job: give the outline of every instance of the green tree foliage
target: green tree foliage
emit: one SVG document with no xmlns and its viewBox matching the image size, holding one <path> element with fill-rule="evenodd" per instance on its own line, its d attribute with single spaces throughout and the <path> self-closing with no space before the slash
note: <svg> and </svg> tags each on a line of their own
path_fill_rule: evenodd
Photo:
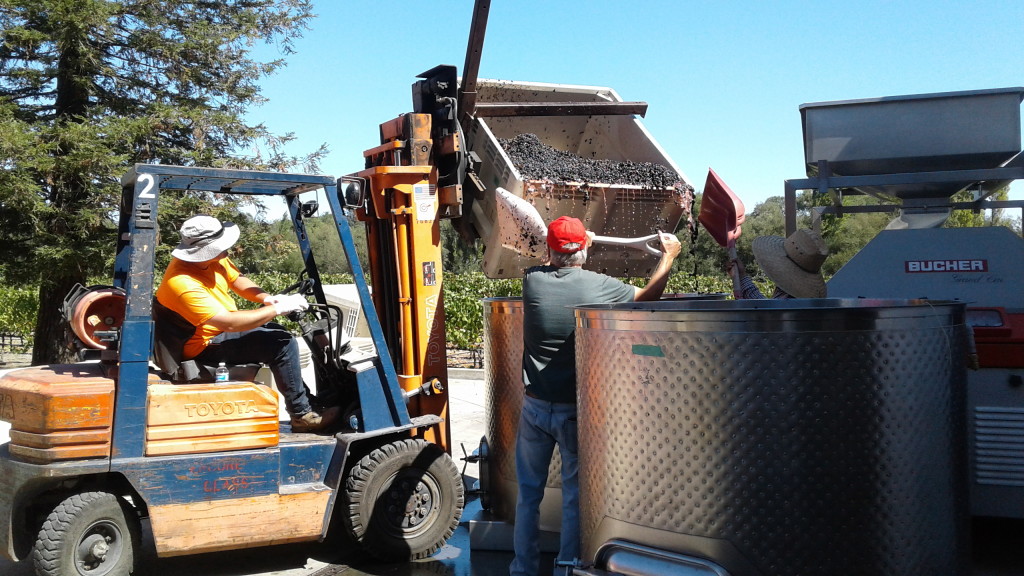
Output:
<svg viewBox="0 0 1024 576">
<path fill-rule="evenodd" d="M 13 334 L 23 338 L 27 346 L 32 346 L 32 333 L 38 308 L 38 300 L 37 293 L 33 290 L 21 288 L 8 287 L 0 290 L 0 334 Z"/>
<path fill-rule="evenodd" d="M 946 224 L 947 227 L 1005 226 L 1018 231 L 1020 230 L 1020 220 L 1016 220 L 1003 210 L 994 210 L 987 212 L 975 212 L 968 210 L 959 210 L 952 213 Z M 954 202 L 973 202 L 973 192 L 969 190 L 964 190 L 957 193 L 950 199 Z M 1009 199 L 1009 188 L 1005 187 L 991 194 L 988 199 L 995 201 L 1001 201 Z"/>
<path fill-rule="evenodd" d="M 827 278 L 833 275 L 848 261 L 879 233 L 898 213 L 893 211 L 847 214 L 840 216 L 830 214 L 822 215 L 820 224 L 822 236 L 829 248 L 829 256 L 822 268 L 823 275 Z M 843 205 L 848 207 L 865 206 L 877 206 L 882 202 L 871 196 L 854 194 L 841 197 Z M 812 206 L 830 206 L 833 199 L 829 196 L 812 195 L 808 190 L 805 197 Z"/>
<path fill-rule="evenodd" d="M 826 278 L 832 275 L 881 230 L 894 217 L 894 213 L 885 212 L 842 216 L 822 215 L 819 224 L 823 238 L 828 246 L 831 254 L 822 269 Z M 766 287 L 769 293 L 772 289 L 753 255 L 752 244 L 754 239 L 763 236 L 785 236 L 784 196 L 773 196 L 747 210 L 741 229 L 742 233 L 737 243 L 737 256 L 745 265 L 747 271 L 755 282 Z M 814 226 L 812 216 L 816 208 L 832 204 L 832 197 L 817 195 L 808 190 L 797 196 L 797 227 L 809 228 Z M 727 257 L 725 249 L 719 248 L 707 233 L 703 245 L 717 249 L 710 257 L 706 256 L 702 273 L 712 277 L 716 274 L 724 276 Z M 856 206 L 880 203 L 870 196 L 853 195 L 842 198 L 844 206 Z"/>
<path fill-rule="evenodd" d="M 823 265 L 822 271 L 826 278 L 831 277 L 882 230 L 895 215 L 890 213 L 869 213 L 845 216 L 840 218 L 833 216 L 823 216 L 823 227 L 824 237 L 829 248 L 830 255 Z"/>
<path fill-rule="evenodd" d="M 316 259 L 317 267 L 321 274 L 350 274 L 351 270 L 342 248 L 334 218 L 331 213 L 304 219 L 307 235 Z M 280 256 L 280 263 L 276 269 L 291 274 L 297 274 L 305 268 L 297 243 L 293 225 L 290 217 L 285 217 L 270 226 L 270 235 Z M 350 219 L 349 223 L 360 260 L 364 267 L 369 263 L 365 238 L 365 227 L 358 221 Z"/>
<path fill-rule="evenodd" d="M 349 274 L 351 270 L 342 250 L 333 215 L 323 214 L 305 220 L 307 233 L 317 259 L 317 264 L 322 274 Z M 442 268 L 446 274 L 460 274 L 470 272 L 477 272 L 481 269 L 482 253 L 478 245 L 466 245 L 447 219 L 441 222 Z M 272 241 L 279 242 L 283 256 L 275 270 L 296 274 L 303 269 L 303 263 L 299 252 L 290 218 L 285 217 L 271 225 L 269 234 Z M 365 225 L 351 216 L 349 223 L 357 253 L 365 271 L 369 263 Z"/>
<path fill-rule="evenodd" d="M 830 256 L 823 268 L 826 278 L 834 274 L 880 232 L 886 228 L 899 214 L 899 210 L 893 209 L 879 212 L 848 214 L 843 216 L 825 215 L 821 218 L 822 233 L 830 249 Z M 943 227 L 1005 226 L 1020 232 L 1019 222 L 1000 210 L 975 213 L 969 210 L 954 210 Z M 844 207 L 873 206 L 882 205 L 882 201 L 871 196 L 854 194 L 844 196 L 842 200 Z M 953 195 L 949 200 L 955 204 L 973 201 L 973 194 L 969 189 Z M 992 195 L 989 200 L 1008 200 L 1008 188 L 1003 188 Z M 816 195 L 810 201 L 816 206 L 824 206 L 831 202 L 830 198 Z"/>
<path fill-rule="evenodd" d="M 462 240 L 458 233 L 452 225 L 450 220 L 444 220 L 441 224 L 442 258 L 443 269 L 447 272 L 457 274 L 480 270 L 482 265 L 482 245 L 479 241 L 471 245 Z"/>
<path fill-rule="evenodd" d="M 482 299 L 492 297 L 517 297 L 522 295 L 521 279 L 489 280 L 479 271 L 445 275 L 444 292 L 446 338 L 448 347 L 463 349 L 473 349 L 482 346 L 483 322 L 483 310 Z"/>
<path fill-rule="evenodd" d="M 263 125 L 252 125 L 243 118 L 247 109 L 260 103 L 259 80 L 284 64 L 282 59 L 261 63 L 251 53 L 258 40 L 274 44 L 286 55 L 311 16 L 311 0 L 224 0 L 217 2 L 168 0 L 0 0 L 0 146 L 5 164 L 0 172 L 0 280 L 39 283 L 40 310 L 35 331 L 34 363 L 50 362 L 66 357 L 57 309 L 67 291 L 110 263 L 119 198 L 118 179 L 133 162 L 284 169 L 304 160 L 311 167 L 323 150 L 303 159 L 285 156 L 280 148 L 291 136 L 274 136 Z M 165 238 L 188 216 L 201 211 L 239 219 L 236 201 L 197 197 L 161 204 Z M 236 150 L 266 150 L 249 159 L 229 158 Z"/>
<path fill-rule="evenodd" d="M 677 234 L 683 247 L 682 251 L 674 266 L 676 271 L 692 275 L 714 275 L 723 273 L 727 257 L 725 249 L 719 246 L 705 228 L 698 223 L 694 234 L 687 234 L 685 224 Z M 698 195 L 695 200 L 693 216 L 695 224 L 699 211 L 699 206 L 704 195 Z"/>
<path fill-rule="evenodd" d="M 745 206 L 744 220 L 740 225 L 740 236 L 736 243 L 737 256 L 744 264 L 749 274 L 757 281 L 760 271 L 753 256 L 751 245 L 754 238 L 761 236 L 785 236 L 784 201 L 783 196 L 775 196 L 753 206 Z M 683 267 L 693 266 L 693 275 L 711 277 L 726 277 L 726 268 L 728 260 L 727 249 L 718 245 L 709 232 L 702 225 L 698 232 L 696 241 L 691 243 L 691 253 L 680 260 Z M 798 222 L 800 226 L 810 226 L 809 194 L 798 198 Z M 697 197 L 695 215 L 699 214 L 699 207 L 704 198 L 702 194 Z"/>
</svg>

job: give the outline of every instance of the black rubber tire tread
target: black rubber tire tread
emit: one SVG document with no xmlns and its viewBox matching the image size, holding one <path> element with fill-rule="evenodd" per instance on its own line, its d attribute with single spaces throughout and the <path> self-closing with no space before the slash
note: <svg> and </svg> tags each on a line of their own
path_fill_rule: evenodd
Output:
<svg viewBox="0 0 1024 576">
<path fill-rule="evenodd" d="M 70 496 L 57 505 L 47 518 L 40 530 L 31 555 L 36 576 L 76 576 L 80 574 L 75 565 L 76 548 L 85 531 L 97 520 L 107 520 L 118 525 L 122 534 L 122 549 L 120 557 L 104 576 L 130 576 L 134 570 L 134 559 L 136 551 L 140 549 L 141 530 L 137 518 L 126 502 L 113 494 L 105 492 L 86 492 Z"/>
<path fill-rule="evenodd" d="M 418 439 L 403 439 L 386 444 L 372 451 L 353 466 L 346 477 L 344 501 L 346 508 L 343 518 L 346 529 L 365 551 L 380 559 L 392 562 L 406 559 L 413 560 L 429 557 L 438 551 L 458 527 L 465 501 L 464 489 L 459 472 L 451 458 L 440 446 Z M 409 538 L 400 537 L 388 529 L 388 521 L 382 519 L 382 511 L 373 509 L 379 498 L 390 487 L 385 484 L 403 470 L 422 474 L 436 484 L 438 501 L 424 526 Z"/>
</svg>

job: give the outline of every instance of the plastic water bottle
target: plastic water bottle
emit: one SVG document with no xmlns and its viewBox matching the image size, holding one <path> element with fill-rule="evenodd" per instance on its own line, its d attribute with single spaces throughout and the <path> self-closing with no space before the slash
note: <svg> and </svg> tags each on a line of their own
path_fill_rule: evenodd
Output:
<svg viewBox="0 0 1024 576">
<path fill-rule="evenodd" d="M 228 370 L 224 362 L 220 362 L 215 372 L 215 378 L 216 382 L 228 382 Z"/>
</svg>

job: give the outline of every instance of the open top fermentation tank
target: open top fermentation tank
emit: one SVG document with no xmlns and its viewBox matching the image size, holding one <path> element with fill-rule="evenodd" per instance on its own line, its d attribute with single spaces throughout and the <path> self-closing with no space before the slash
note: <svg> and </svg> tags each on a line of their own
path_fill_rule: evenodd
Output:
<svg viewBox="0 0 1024 576">
<path fill-rule="evenodd" d="M 522 375 L 524 305 L 521 297 L 501 297 L 483 299 L 484 375 L 488 454 L 481 477 L 481 488 L 486 490 L 486 507 L 492 511 L 497 521 L 512 521 L 518 492 L 515 469 L 515 445 L 524 394 Z M 544 498 L 541 505 L 540 528 L 545 531 L 558 532 L 561 527 L 561 457 L 556 445 L 549 469 Z M 663 301 L 723 300 L 725 293 L 693 294 L 664 294 Z M 470 526 L 475 548 L 495 547 L 479 523 Z"/>
<path fill-rule="evenodd" d="M 718 566 L 684 573 L 741 576 L 842 575 L 963 575 L 966 525 L 963 415 L 967 345 L 963 304 L 928 301 L 807 299 L 638 303 L 576 306 L 582 544 L 583 560 L 626 574 L 653 574 L 698 558 Z M 660 571 L 650 572 L 631 564 L 638 557 L 649 561 L 651 549 L 660 554 Z"/>
</svg>

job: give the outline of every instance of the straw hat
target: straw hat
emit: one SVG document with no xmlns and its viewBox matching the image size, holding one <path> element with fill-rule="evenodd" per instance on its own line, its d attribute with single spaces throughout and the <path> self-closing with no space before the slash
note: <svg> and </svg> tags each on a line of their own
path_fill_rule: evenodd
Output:
<svg viewBox="0 0 1024 576">
<path fill-rule="evenodd" d="M 230 222 L 223 222 L 211 216 L 199 215 L 188 219 L 183 224 L 180 230 L 181 243 L 172 251 L 172 256 L 178 259 L 189 262 L 204 262 L 214 258 L 234 245 L 240 237 L 240 229 L 234 224 Z"/>
<path fill-rule="evenodd" d="M 820 271 L 829 251 L 819 234 L 809 229 L 799 229 L 787 238 L 776 236 L 765 236 L 754 238 L 752 245 L 753 253 L 758 264 L 772 282 L 779 288 L 792 296 L 800 298 L 821 298 L 826 296 L 826 286 Z"/>
</svg>

